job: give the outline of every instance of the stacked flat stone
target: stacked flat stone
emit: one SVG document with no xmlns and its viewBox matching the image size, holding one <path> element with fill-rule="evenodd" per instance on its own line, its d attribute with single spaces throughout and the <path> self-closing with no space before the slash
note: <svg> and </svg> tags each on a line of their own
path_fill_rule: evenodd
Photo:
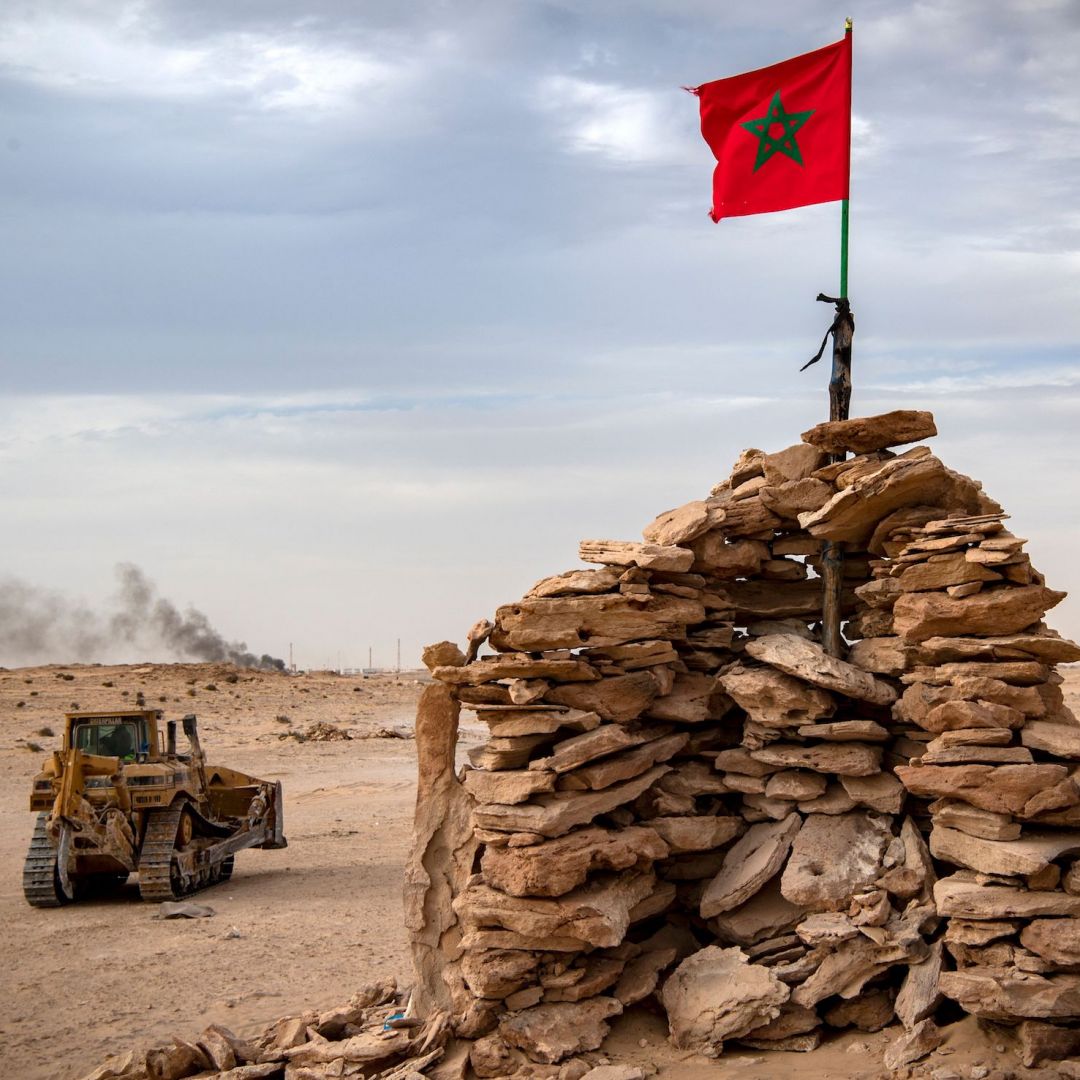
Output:
<svg viewBox="0 0 1080 1080">
<path fill-rule="evenodd" d="M 948 469 L 923 446 L 897 455 L 888 448 L 936 434 L 930 414 L 903 412 L 819 426 L 780 454 L 746 451 L 709 497 L 662 514 L 645 529 L 643 542 L 584 541 L 579 554 L 591 566 L 544 579 L 471 633 L 469 654 L 443 642 L 425 656 L 437 680 L 422 699 L 416 725 L 420 775 L 416 846 L 407 872 L 406 909 L 419 978 L 418 1008 L 445 1008 L 461 1037 L 474 1038 L 473 1067 L 481 1076 L 558 1075 L 567 1062 L 600 1046 L 612 1017 L 651 994 L 661 999 L 676 1044 L 716 1056 L 730 1040 L 757 1047 L 813 1050 L 829 1026 L 877 1030 L 899 1016 L 906 1033 L 891 1050 L 890 1066 L 912 1061 L 936 1043 L 933 1015 L 941 987 L 968 1009 L 979 969 L 1043 956 L 1029 943 L 997 943 L 1025 932 L 1010 922 L 1001 939 L 973 940 L 989 925 L 1016 920 L 991 905 L 1003 888 L 1061 898 L 1033 915 L 1073 916 L 1069 874 L 1050 887 L 1051 869 L 1010 877 L 955 859 L 955 833 L 979 843 L 1023 843 L 971 831 L 1021 819 L 1012 803 L 987 809 L 982 790 L 1014 792 L 1008 769 L 1041 769 L 1038 792 L 1023 784 L 1039 855 L 1046 867 L 1067 857 L 1069 848 L 1049 853 L 1042 831 L 1068 831 L 1080 793 L 1051 754 L 1068 757 L 1080 731 L 1064 712 L 1050 665 L 1080 652 L 1038 624 L 1061 595 L 1047 590 L 1002 526 L 1002 511 L 975 482 Z M 844 549 L 847 661 L 829 657 L 820 645 L 822 544 L 827 540 Z M 471 708 L 492 735 L 454 776 L 457 714 Z M 938 884 L 926 834 L 940 861 L 967 868 Z M 959 914 L 950 906 L 976 893 L 988 914 Z M 947 801 L 928 778 L 949 771 Z M 961 943 L 951 927 L 981 925 Z M 958 718 L 927 727 L 929 713 Z M 484 639 L 495 654 L 475 658 Z"/>
<path fill-rule="evenodd" d="M 1080 1049 L 1075 1030 L 1048 1026 L 1047 1021 L 1074 1020 L 1080 1012 L 1080 862 L 1080 793 L 1072 778 L 1080 761 L 1080 727 L 1064 703 L 1057 663 L 1080 660 L 1080 648 L 1047 629 L 1039 618 L 1065 595 L 1048 589 L 1023 550 L 1026 541 L 1005 529 L 1003 515 L 940 519 L 898 530 L 885 547 L 895 558 L 876 571 L 896 594 L 892 623 L 906 654 L 903 694 L 896 707 L 897 719 L 913 726 L 912 737 L 924 745 L 897 774 L 911 793 L 929 802 L 931 853 L 952 871 L 935 885 L 938 912 L 949 919 L 943 941 L 957 968 L 941 975 L 940 989 L 968 1012 L 991 1020 L 1020 1022 L 1025 1057 L 1040 1060 L 1054 1047 L 1071 1054 Z"/>
</svg>

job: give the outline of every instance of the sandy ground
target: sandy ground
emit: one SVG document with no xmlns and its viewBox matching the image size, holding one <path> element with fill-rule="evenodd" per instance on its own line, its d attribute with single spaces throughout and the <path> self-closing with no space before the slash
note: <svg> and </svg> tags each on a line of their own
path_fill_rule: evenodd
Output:
<svg viewBox="0 0 1080 1080">
<path fill-rule="evenodd" d="M 411 971 L 401 915 L 401 879 L 409 842 L 414 795 L 413 742 L 374 735 L 383 729 L 408 733 L 420 685 L 418 673 L 362 677 L 319 673 L 297 676 L 244 672 L 217 665 L 73 666 L 0 671 L 0 917 L 12 952 L 0 972 L 0 1075 L 34 1080 L 71 1080 L 87 1072 L 108 1053 L 175 1034 L 191 1038 L 212 1021 L 249 1034 L 283 1014 L 342 1003 L 360 983 L 391 974 L 406 984 Z M 21 895 L 21 869 L 33 822 L 26 808 L 31 778 L 60 739 L 41 730 L 61 731 L 64 711 L 133 705 L 141 691 L 148 707 L 162 707 L 170 718 L 196 711 L 209 759 L 284 783 L 288 850 L 241 852 L 232 881 L 199 894 L 218 914 L 209 920 L 160 922 L 130 884 L 115 896 L 56 910 L 32 910 Z M 697 1080 L 723 1075 L 762 1080 L 789 1069 L 809 1078 L 880 1076 L 880 1053 L 896 1032 L 840 1035 L 811 1056 L 735 1051 L 716 1063 L 671 1049 L 662 1017 L 638 1010 L 618 1021 L 604 1049 L 615 1060 L 653 1065 L 663 1077 Z M 1015 1068 L 1017 1058 L 1002 1033 L 984 1034 L 969 1020 L 951 1027 L 947 1043 L 929 1062 L 956 1070 L 970 1065 Z M 280 735 L 326 720 L 359 736 L 344 742 L 300 742 Z M 1077 707 L 1080 672 L 1071 672 L 1069 699 Z M 479 729 L 464 729 L 464 744 L 479 738 Z"/>
</svg>

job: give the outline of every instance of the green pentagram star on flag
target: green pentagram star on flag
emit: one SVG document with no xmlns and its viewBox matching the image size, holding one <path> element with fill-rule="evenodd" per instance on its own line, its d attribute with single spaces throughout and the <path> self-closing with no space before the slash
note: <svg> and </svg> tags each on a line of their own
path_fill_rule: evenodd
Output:
<svg viewBox="0 0 1080 1080">
<path fill-rule="evenodd" d="M 779 90 L 773 96 L 767 113 L 764 117 L 744 122 L 741 126 L 759 139 L 754 169 L 755 172 L 776 153 L 781 153 L 789 157 L 799 165 L 803 165 L 802 155 L 796 139 L 796 134 L 812 115 L 814 110 L 789 113 L 784 108 Z M 782 133 L 776 135 L 770 134 L 775 123 L 782 127 Z"/>
</svg>

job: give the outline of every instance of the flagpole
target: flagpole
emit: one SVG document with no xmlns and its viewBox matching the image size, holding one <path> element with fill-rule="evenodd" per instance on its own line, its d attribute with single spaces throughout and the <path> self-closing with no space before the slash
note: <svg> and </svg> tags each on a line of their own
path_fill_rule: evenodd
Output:
<svg viewBox="0 0 1080 1080">
<path fill-rule="evenodd" d="M 829 388 L 831 422 L 849 419 L 851 388 L 851 353 L 854 324 L 848 296 L 849 232 L 850 207 L 848 198 L 843 198 L 841 208 L 840 289 L 836 306 L 837 314 L 832 333 L 833 340 L 832 369 Z M 840 657 L 843 651 L 843 641 L 840 630 L 842 614 L 843 554 L 839 542 L 825 541 L 822 556 L 823 597 L 823 645 L 830 655 Z M 851 39 L 853 28 L 851 17 L 845 20 L 845 36 Z M 850 122 L 849 118 L 848 187 L 850 194 Z M 845 460 L 846 453 L 831 456 L 833 462 Z"/>
</svg>

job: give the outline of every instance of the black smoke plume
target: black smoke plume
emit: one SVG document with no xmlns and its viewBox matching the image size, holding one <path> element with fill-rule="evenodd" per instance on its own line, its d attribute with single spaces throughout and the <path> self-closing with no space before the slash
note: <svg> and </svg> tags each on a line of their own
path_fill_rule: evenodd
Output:
<svg viewBox="0 0 1080 1080">
<path fill-rule="evenodd" d="M 58 661 L 97 661 L 128 648 L 150 652 L 165 650 L 171 658 L 212 662 L 229 662 L 239 666 L 272 670 L 285 670 L 284 661 L 266 654 L 260 656 L 248 651 L 244 642 L 228 642 L 212 625 L 204 613 L 190 606 L 182 613 L 172 602 L 158 595 L 156 587 L 134 564 L 126 563 L 116 565 L 118 585 L 111 612 L 97 613 L 55 591 L 34 587 L 15 579 L 0 580 L 0 664 Z"/>
</svg>

